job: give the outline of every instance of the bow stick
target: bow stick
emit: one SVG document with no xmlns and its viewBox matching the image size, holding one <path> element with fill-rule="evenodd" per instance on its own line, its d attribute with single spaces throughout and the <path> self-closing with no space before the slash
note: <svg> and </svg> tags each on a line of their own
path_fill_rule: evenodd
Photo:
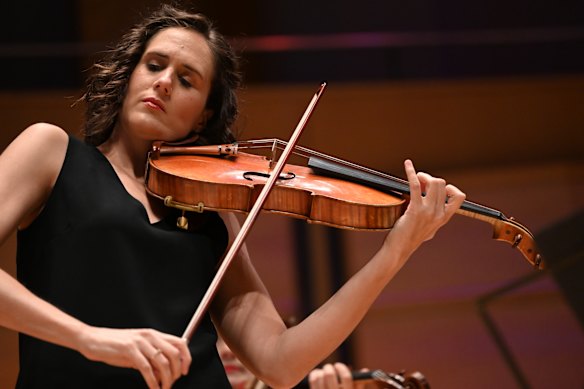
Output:
<svg viewBox="0 0 584 389">
<path fill-rule="evenodd" d="M 244 242 L 249 232 L 266 200 L 282 171 L 297 142 L 326 86 L 326 82 L 323 82 L 311 100 L 309 104 L 281 155 L 271 174 L 248 215 L 238 234 L 234 240 L 201 301 L 191 320 L 183 333 L 182 338 L 189 342 L 195 330 L 198 326 L 216 293 L 225 274 Z"/>
</svg>

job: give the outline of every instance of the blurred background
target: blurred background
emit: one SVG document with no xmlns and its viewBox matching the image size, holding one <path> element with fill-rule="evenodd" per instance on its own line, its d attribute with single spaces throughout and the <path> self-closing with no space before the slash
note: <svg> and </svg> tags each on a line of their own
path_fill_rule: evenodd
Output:
<svg viewBox="0 0 584 389">
<path fill-rule="evenodd" d="M 584 263 L 584 3 L 575 0 L 407 1 L 277 1 L 259 0 L 240 2 L 204 0 L 175 3 L 207 14 L 233 43 L 242 58 L 246 86 L 240 93 L 242 108 L 237 128 L 240 138 L 288 138 L 321 80 L 330 83 L 300 142 L 304 146 L 403 178 L 403 159 L 412 158 L 417 168 L 442 177 L 463 189 L 471 200 L 500 210 L 522 222 L 534 233 L 551 270 L 538 273 L 512 246 L 491 239 L 491 225 L 458 215 L 416 254 L 381 295 L 357 330 L 330 359 L 348 362 L 354 369 L 366 367 L 394 372 L 418 370 L 424 374 L 433 388 L 584 388 Z M 2 149 L 25 128 L 36 121 L 53 122 L 78 136 L 83 106 L 71 106 L 80 95 L 92 62 L 138 20 L 160 2 L 145 0 L 98 0 L 45 2 L 37 1 L 3 3 L 4 19 L 0 27 L 0 140 Z M 377 250 L 386 234 L 338 230 L 264 213 L 247 241 L 254 261 L 283 317 L 301 319 L 324 301 Z M 13 388 L 18 368 L 17 333 L 0 328 L 0 388 Z M 13 236 L 0 249 L 0 266 L 15 273 Z"/>
</svg>

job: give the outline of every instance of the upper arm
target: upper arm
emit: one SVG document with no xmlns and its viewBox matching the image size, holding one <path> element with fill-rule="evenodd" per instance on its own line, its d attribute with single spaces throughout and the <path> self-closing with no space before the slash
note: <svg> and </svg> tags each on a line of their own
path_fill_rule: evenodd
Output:
<svg viewBox="0 0 584 389">
<path fill-rule="evenodd" d="M 66 153 L 68 142 L 68 135 L 59 127 L 45 123 L 37 123 L 27 128 L 16 138 L 9 145 L 0 156 L 0 210 L 0 242 L 4 242 L 16 228 L 30 224 L 43 207 L 52 189 L 60 171 Z"/>
<path fill-rule="evenodd" d="M 270 296 L 254 267 L 244 245 L 230 266 L 213 301 L 211 314 L 220 334 L 232 350 L 245 362 L 253 368 L 261 359 L 266 347 L 270 342 L 275 340 L 286 328 L 272 301 Z M 224 214 L 222 216 L 230 233 L 231 241 L 239 231 L 239 224 L 234 214 Z"/>
</svg>

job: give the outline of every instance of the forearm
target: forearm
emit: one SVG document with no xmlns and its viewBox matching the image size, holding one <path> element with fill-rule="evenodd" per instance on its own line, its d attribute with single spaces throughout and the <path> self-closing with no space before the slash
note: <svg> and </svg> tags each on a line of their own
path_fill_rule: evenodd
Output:
<svg viewBox="0 0 584 389">
<path fill-rule="evenodd" d="M 272 379 L 281 380 L 284 385 L 293 384 L 304 377 L 307 373 L 335 350 L 351 333 L 363 318 L 371 306 L 387 284 L 405 263 L 412 250 L 398 242 L 392 242 L 388 239 L 378 253 L 357 273 L 322 306 L 302 322 L 284 332 L 269 346 L 272 351 L 265 354 L 275 356 L 269 361 L 270 366 L 265 372 L 259 373 L 268 375 L 261 377 L 269 383 L 273 383 Z M 272 372 L 278 372 L 278 377 L 272 377 Z"/>
<path fill-rule="evenodd" d="M 86 325 L 33 294 L 15 279 L 0 269 L 0 325 L 7 328 L 56 344 L 73 349 L 78 349 L 78 340 L 81 333 L 86 327 Z"/>
</svg>

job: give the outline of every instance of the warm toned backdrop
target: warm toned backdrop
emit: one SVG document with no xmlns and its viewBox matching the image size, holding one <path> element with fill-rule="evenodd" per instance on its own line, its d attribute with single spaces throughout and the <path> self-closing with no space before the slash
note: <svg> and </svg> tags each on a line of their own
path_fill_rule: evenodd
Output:
<svg viewBox="0 0 584 389">
<path fill-rule="evenodd" d="M 448 179 L 466 191 L 470 200 L 495 207 L 520 220 L 538 234 L 584 209 L 584 71 L 567 58 L 577 50 L 555 40 L 554 30 L 539 37 L 550 42 L 536 62 L 529 60 L 530 46 L 504 45 L 507 64 L 479 55 L 475 64 L 455 50 L 441 52 L 441 61 L 424 63 L 424 54 L 436 54 L 439 50 L 418 51 L 419 47 L 396 49 L 390 41 L 367 57 L 365 51 L 349 51 L 356 59 L 329 66 L 326 60 L 340 53 L 324 50 L 302 62 L 277 58 L 279 69 L 269 63 L 281 54 L 257 52 L 248 58 L 249 82 L 242 94 L 242 114 L 238 124 L 242 138 L 288 137 L 319 82 L 309 72 L 334 76 L 301 141 L 303 145 L 402 177 L 402 159 L 412 158 L 417 167 Z M 423 246 L 382 294 L 352 338 L 355 368 L 366 366 L 396 372 L 402 369 L 423 371 L 434 388 L 519 388 L 519 384 L 479 315 L 477 299 L 534 272 L 517 251 L 492 239 L 489 225 L 458 216 L 432 240 Z M 584 387 L 584 332 L 555 279 L 546 274 L 491 301 L 487 307 L 521 375 L 532 388 Z M 248 241 L 255 262 L 283 316 L 300 315 L 299 284 L 310 275 L 314 301 L 321 301 L 331 294 L 328 230 L 318 226 L 307 227 L 310 270 L 299 275 L 296 270 L 296 230 L 291 219 L 264 214 Z M 2 149 L 26 126 L 39 120 L 57 123 L 76 135 L 80 120 L 80 109 L 70 107 L 81 89 L 62 86 L 79 83 L 69 72 L 56 73 L 33 57 L 42 50 L 26 52 L 26 63 L 38 65 L 18 74 L 11 58 L 13 46 L 0 45 L 2 84 L 0 88 L 0 145 Z M 430 30 L 443 27 L 525 27 L 578 22 L 575 10 L 541 7 L 540 18 L 528 18 L 534 11 L 507 0 L 503 9 L 479 16 L 486 3 L 467 10 L 464 4 L 424 1 L 388 5 L 386 13 L 363 18 L 367 5 L 353 10 L 353 2 L 335 1 L 343 18 L 338 31 L 354 32 L 350 10 L 362 29 L 369 23 L 376 31 Z M 70 52 L 83 59 L 119 35 L 145 3 L 156 1 L 85 1 L 54 3 L 65 23 L 75 17 L 76 23 L 68 27 L 79 39 L 73 46 L 48 46 L 51 50 L 62 49 L 63 64 Z M 331 32 L 324 28 L 336 18 L 329 15 L 325 21 L 303 9 L 305 19 L 290 16 L 298 8 L 286 2 L 245 2 L 227 12 L 219 1 L 201 1 L 202 6 L 222 21 L 223 30 L 239 36 L 297 32 Z M 343 232 L 337 242 L 345 259 L 346 277 L 358 269 L 382 242 L 382 233 Z M 17 371 L 17 334 L 0 328 L 0 389 L 13 387 Z M 14 236 L 0 248 L 0 266 L 14 274 Z M 64 28 L 52 18 L 40 18 L 33 23 L 46 26 L 45 33 Z M 47 83 L 44 88 L 23 87 L 30 80 Z M 479 42 L 464 54 L 473 54 L 488 46 Z M 30 20 L 15 25 L 23 31 L 31 30 Z M 53 77 L 66 77 L 56 86 L 46 81 Z M 517 33 L 503 36 L 520 39 L 531 36 Z M 576 240 L 582 242 L 584 231 L 575 232 Z M 548 51 L 555 45 L 566 51 Z M 338 76 L 344 69 L 353 76 Z M 447 13 L 460 12 L 459 20 Z M 576 292 L 584 299 L 582 286 Z M 305 70 L 307 62 L 315 69 Z"/>
<path fill-rule="evenodd" d="M 469 199 L 499 208 L 529 226 L 536 233 L 584 208 L 584 167 L 582 162 L 584 113 L 581 92 L 584 88 L 584 77 L 535 78 L 531 79 L 477 80 L 463 82 L 393 83 L 370 85 L 331 85 L 303 138 L 304 144 L 402 176 L 401 159 L 411 157 L 424 169 L 448 178 L 467 192 Z M 511 246 L 491 240 L 489 225 L 459 216 L 422 248 L 382 295 L 354 335 L 355 364 L 394 371 L 414 368 L 426 374 L 435 388 L 515 388 L 515 381 L 477 313 L 476 299 L 500 286 L 534 271 Z M 546 276 L 495 301 L 489 308 L 508 341 L 517 360 L 534 388 L 547 388 L 554 382 L 564 382 L 575 388 L 584 382 L 580 365 L 584 355 L 584 338 L 581 327 L 551 278 Z M 295 269 L 290 219 L 268 215 L 261 219 L 249 242 L 252 255 L 283 315 L 296 315 L 299 307 Z M 245 137 L 287 136 L 313 91 L 314 85 L 249 87 L 245 92 Z M 69 107 L 71 91 L 45 93 L 0 95 L 3 122 L 2 145 L 6 144 L 26 125 L 38 120 L 49 120 L 70 129 L 78 127 L 78 111 Z M 350 273 L 360 267 L 380 243 L 382 233 L 343 233 L 343 242 Z M 0 387 L 11 387 L 16 373 L 16 334 L 6 330 L 0 330 Z M 327 265 L 316 258 L 314 265 L 317 299 L 324 299 L 328 293 Z M 308 228 L 315 257 L 327 256 L 320 238 L 323 227 Z M 14 241 L 10 239 L 0 253 L 3 268 L 14 271 Z"/>
</svg>

